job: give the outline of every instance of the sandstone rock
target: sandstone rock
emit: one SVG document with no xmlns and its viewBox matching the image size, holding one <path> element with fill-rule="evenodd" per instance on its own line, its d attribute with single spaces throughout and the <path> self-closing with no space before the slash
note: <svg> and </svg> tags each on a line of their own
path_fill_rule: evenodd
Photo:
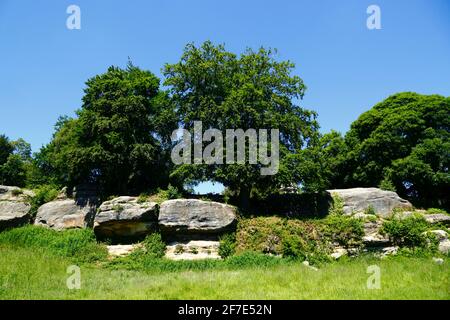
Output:
<svg viewBox="0 0 450 320">
<path fill-rule="evenodd" d="M 165 257 L 172 260 L 188 260 L 211 259 L 222 259 L 218 253 L 219 241 L 195 240 L 190 241 L 180 242 L 173 242 L 169 244 L 166 248 L 166 252 Z"/>
<path fill-rule="evenodd" d="M 446 231 L 442 230 L 432 230 L 432 231 L 427 232 L 432 234 L 440 241 L 442 241 L 448 239 L 448 233 Z"/>
<path fill-rule="evenodd" d="M 382 225 L 382 221 L 378 220 L 377 221 L 369 222 L 364 223 L 364 232 L 363 241 L 366 247 L 377 247 L 386 246 L 390 241 L 388 237 L 379 233 Z"/>
<path fill-rule="evenodd" d="M 137 197 L 122 196 L 102 203 L 97 212 L 94 222 L 94 232 L 100 237 L 113 239 L 118 238 L 139 237 L 144 236 L 152 231 L 157 224 L 158 203 L 152 202 L 139 202 Z"/>
<path fill-rule="evenodd" d="M 427 222 L 432 224 L 441 223 L 446 225 L 450 225 L 450 216 L 445 214 L 428 214 L 424 215 L 424 217 Z"/>
<path fill-rule="evenodd" d="M 348 254 L 348 251 L 344 248 L 340 248 L 338 247 L 337 249 L 336 247 L 331 255 L 332 258 L 337 259 L 338 259 L 343 256 Z"/>
<path fill-rule="evenodd" d="M 236 221 L 236 211 L 234 207 L 222 203 L 192 199 L 179 199 L 166 201 L 161 204 L 159 218 L 159 223 L 161 230 L 165 233 L 206 234 L 204 233 L 215 234 L 222 232 L 231 228 Z"/>
<path fill-rule="evenodd" d="M 391 247 L 386 247 L 382 249 L 382 256 L 385 256 L 383 257 L 390 255 L 396 255 L 399 249 L 399 247 L 397 246 L 393 246 Z"/>
<path fill-rule="evenodd" d="M 438 246 L 438 250 L 442 253 L 444 254 L 448 254 L 450 251 L 450 241 L 449 239 L 445 239 L 445 240 L 440 241 Z"/>
<path fill-rule="evenodd" d="M 108 254 L 111 258 L 119 257 L 128 255 L 141 246 L 138 244 L 131 244 L 129 245 L 111 245 L 107 246 Z"/>
<path fill-rule="evenodd" d="M 95 200 L 85 199 L 61 199 L 49 202 L 39 207 L 35 220 L 35 225 L 39 225 L 48 227 L 57 230 L 76 228 L 92 227 L 94 217 L 97 204 Z"/>
<path fill-rule="evenodd" d="M 0 231 L 10 228 L 18 227 L 29 222 L 30 218 L 29 212 L 32 206 L 28 203 L 27 198 L 34 195 L 31 191 L 23 189 L 17 187 L 5 186 L 0 186 Z"/>
<path fill-rule="evenodd" d="M 344 201 L 344 207 L 343 209 L 345 214 L 350 214 L 359 212 L 363 212 L 370 206 L 372 206 L 377 216 L 386 217 L 390 216 L 393 209 L 412 209 L 412 205 L 408 201 L 401 198 L 394 192 L 390 191 L 386 191 L 376 188 L 352 188 L 348 189 L 339 189 L 327 190 L 330 194 L 339 196 Z"/>
</svg>

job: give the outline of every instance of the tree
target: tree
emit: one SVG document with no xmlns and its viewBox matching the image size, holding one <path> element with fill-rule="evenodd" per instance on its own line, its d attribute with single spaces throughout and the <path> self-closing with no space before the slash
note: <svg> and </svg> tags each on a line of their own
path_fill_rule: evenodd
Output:
<svg viewBox="0 0 450 320">
<path fill-rule="evenodd" d="M 180 61 L 175 64 L 167 64 L 163 71 L 166 78 L 165 84 L 169 87 L 172 99 L 174 102 L 181 126 L 192 132 L 195 121 L 202 121 L 204 130 L 211 128 L 218 129 L 224 137 L 227 129 L 279 129 L 280 151 L 279 149 L 280 168 L 277 174 L 263 176 L 260 172 L 261 164 L 224 164 L 198 164 L 194 165 L 186 164 L 177 167 L 171 175 L 177 182 L 211 180 L 220 182 L 230 189 L 239 193 L 242 206 L 247 207 L 251 190 L 256 188 L 260 190 L 276 189 L 285 184 L 301 182 L 302 177 L 296 177 L 301 181 L 297 181 L 284 170 L 290 160 L 289 155 L 294 154 L 305 148 L 317 131 L 316 113 L 300 107 L 296 102 L 304 97 L 305 86 L 301 78 L 292 74 L 294 64 L 288 61 L 277 62 L 274 57 L 275 52 L 269 49 L 261 48 L 257 51 L 247 50 L 239 56 L 226 51 L 223 45 L 215 45 L 208 41 L 197 47 L 192 43 L 186 46 Z M 246 156 L 249 149 L 246 145 Z M 226 154 L 226 146 L 222 154 Z"/>
<path fill-rule="evenodd" d="M 77 118 L 60 118 L 56 126 L 56 131 L 50 144 L 40 151 L 38 166 L 47 173 L 55 175 L 56 180 L 65 185 L 72 185 L 89 182 L 98 184 L 106 194 L 124 194 L 138 192 L 167 183 L 168 175 L 168 152 L 164 149 L 175 126 L 176 120 L 166 93 L 159 90 L 159 79 L 148 71 L 144 71 L 129 63 L 126 69 L 111 67 L 103 74 L 95 76 L 87 81 L 81 109 L 77 111 Z"/>
<path fill-rule="evenodd" d="M 448 206 L 449 174 L 448 170 L 450 126 L 450 97 L 444 97 L 437 95 L 422 95 L 414 93 L 406 92 L 393 95 L 360 116 L 351 126 L 345 137 L 345 160 L 341 162 L 340 177 L 334 181 L 334 187 L 375 186 L 393 184 L 400 195 L 408 198 L 418 205 L 431 205 Z"/>
<path fill-rule="evenodd" d="M 10 154 L 13 152 L 14 148 L 9 139 L 9 138 L 4 135 L 0 135 L 0 165 L 4 164 L 7 160 Z"/>
<path fill-rule="evenodd" d="M 11 141 L 4 135 L 0 135 L 0 184 L 7 185 L 12 185 L 21 187 L 25 186 L 26 182 L 27 165 L 31 159 L 31 149 L 30 144 L 26 142 L 21 138 L 15 141 Z"/>
</svg>

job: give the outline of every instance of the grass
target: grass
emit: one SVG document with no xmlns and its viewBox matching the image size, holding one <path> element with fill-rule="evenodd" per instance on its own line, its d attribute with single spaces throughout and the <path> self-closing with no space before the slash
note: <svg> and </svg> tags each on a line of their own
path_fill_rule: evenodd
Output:
<svg viewBox="0 0 450 320">
<path fill-rule="evenodd" d="M 0 299 L 450 299 L 449 278 L 450 265 L 447 258 L 443 265 L 438 265 L 429 258 L 413 258 L 399 257 L 381 260 L 368 257 L 349 259 L 326 265 L 315 271 L 299 263 L 288 263 L 240 268 L 208 269 L 200 271 L 163 272 L 159 270 L 135 271 L 119 269 L 115 270 L 94 264 L 85 264 L 81 266 L 81 290 L 70 290 L 66 287 L 67 267 L 74 263 L 68 258 L 51 254 L 42 249 L 36 249 L 0 244 Z M 381 289 L 367 289 L 366 284 L 368 277 L 367 266 L 377 264 L 381 270 Z"/>
</svg>

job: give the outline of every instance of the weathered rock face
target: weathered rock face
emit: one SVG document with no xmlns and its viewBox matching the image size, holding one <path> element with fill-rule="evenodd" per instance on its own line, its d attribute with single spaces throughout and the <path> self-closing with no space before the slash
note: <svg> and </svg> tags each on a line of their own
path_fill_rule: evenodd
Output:
<svg viewBox="0 0 450 320">
<path fill-rule="evenodd" d="M 435 224 L 440 223 L 447 225 L 450 225 L 450 216 L 445 214 L 427 214 L 423 216 L 427 222 L 431 224 Z"/>
<path fill-rule="evenodd" d="M 163 202 L 161 205 L 158 223 L 163 233 L 170 234 L 178 233 L 181 234 L 217 234 L 225 231 L 231 228 L 236 221 L 236 208 L 222 203 L 192 199 L 177 199 Z"/>
<path fill-rule="evenodd" d="M 344 204 L 344 210 L 345 214 L 351 214 L 355 212 L 362 212 L 371 206 L 373 207 L 376 215 L 383 217 L 389 217 L 393 209 L 412 209 L 412 205 L 408 201 L 401 198 L 394 192 L 390 191 L 386 191 L 376 188 L 351 188 L 349 189 L 341 189 L 327 190 L 331 195 L 335 194 L 343 200 Z"/>
<path fill-rule="evenodd" d="M 172 260 L 188 260 L 211 259 L 222 259 L 218 253 L 219 245 L 219 241 L 195 240 L 190 241 L 178 242 L 173 242 L 168 245 L 167 244 L 165 257 Z"/>
<path fill-rule="evenodd" d="M 96 209 L 98 205 L 96 199 L 65 199 L 61 198 L 47 203 L 39 207 L 35 220 L 35 225 L 47 226 L 53 229 L 58 230 L 77 228 L 92 227 Z"/>
<path fill-rule="evenodd" d="M 97 212 L 94 222 L 94 230 L 97 236 L 101 238 L 109 238 L 113 239 L 120 238 L 130 238 L 144 236 L 153 231 L 157 224 L 158 204 L 154 202 L 139 202 L 136 197 L 122 196 L 102 203 Z"/>
<path fill-rule="evenodd" d="M 29 222 L 30 218 L 29 212 L 31 207 L 27 202 L 27 196 L 33 196 L 33 193 L 31 191 L 9 186 L 0 186 L 0 231 L 6 229 L 20 226 Z"/>
</svg>

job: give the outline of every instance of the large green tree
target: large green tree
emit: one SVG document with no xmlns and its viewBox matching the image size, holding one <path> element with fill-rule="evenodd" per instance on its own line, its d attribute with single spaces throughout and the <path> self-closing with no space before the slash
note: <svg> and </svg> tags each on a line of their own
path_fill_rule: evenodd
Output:
<svg viewBox="0 0 450 320">
<path fill-rule="evenodd" d="M 53 139 L 49 145 L 44 147 L 37 156 L 37 164 L 44 173 L 55 176 L 58 183 L 72 185 L 89 182 L 98 184 L 105 194 L 119 194 L 134 193 L 154 187 L 161 186 L 167 183 L 169 158 L 167 150 L 171 131 L 175 128 L 176 120 L 166 93 L 159 90 L 159 79 L 150 72 L 129 64 L 126 69 L 111 66 L 106 73 L 93 77 L 87 81 L 82 107 L 77 112 L 77 119 L 62 118 L 58 121 Z"/>
<path fill-rule="evenodd" d="M 4 135 L 0 135 L 0 184 L 7 185 L 11 185 L 23 187 L 26 183 L 27 172 L 31 159 L 31 149 L 30 144 L 21 139 L 15 141 L 11 141 Z"/>
<path fill-rule="evenodd" d="M 164 69 L 165 83 L 169 88 L 175 105 L 181 126 L 192 132 L 194 121 L 202 121 L 203 130 L 214 128 L 220 130 L 224 137 L 227 129 L 279 129 L 280 155 L 279 172 L 274 175 L 261 175 L 261 164 L 248 164 L 248 158 L 246 164 L 224 164 L 187 164 L 178 166 L 171 177 L 180 181 L 195 181 L 210 180 L 220 182 L 230 189 L 239 193 L 242 205 L 247 206 L 251 190 L 256 188 L 262 191 L 270 189 L 276 190 L 283 185 L 302 183 L 302 177 L 290 175 L 285 169 L 291 159 L 289 155 L 294 154 L 306 147 L 317 131 L 316 113 L 299 107 L 298 102 L 304 96 L 305 86 L 301 78 L 292 74 L 295 65 L 288 61 L 277 61 L 274 57 L 274 51 L 262 48 L 256 51 L 248 49 L 239 56 L 225 50 L 224 45 L 215 45 L 208 41 L 199 46 L 188 44 L 179 62 L 174 64 L 167 64 Z M 223 154 L 226 154 L 225 142 Z M 246 153 L 248 157 L 248 143 Z"/>
<path fill-rule="evenodd" d="M 337 165 L 339 177 L 334 177 L 333 187 L 376 186 L 386 183 L 393 185 L 400 195 L 407 197 L 418 205 L 449 207 L 450 175 L 448 171 L 450 150 L 449 144 L 450 132 L 450 98 L 437 95 L 422 95 L 409 92 L 404 92 L 391 96 L 360 116 L 351 126 L 345 137 L 345 144 L 343 157 Z"/>
</svg>

